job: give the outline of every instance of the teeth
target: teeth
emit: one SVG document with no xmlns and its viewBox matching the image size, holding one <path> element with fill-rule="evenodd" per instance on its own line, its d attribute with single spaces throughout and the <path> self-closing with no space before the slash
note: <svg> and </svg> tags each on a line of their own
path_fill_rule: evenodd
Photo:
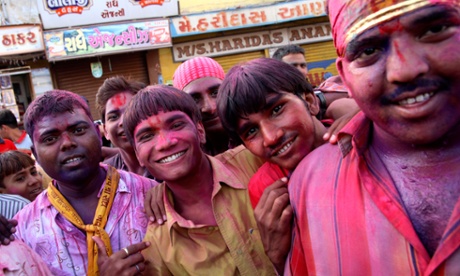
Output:
<svg viewBox="0 0 460 276">
<path fill-rule="evenodd" d="M 81 158 L 79 157 L 75 158 L 73 158 L 66 161 L 65 162 L 66 164 L 74 162 L 81 160 Z"/>
<path fill-rule="evenodd" d="M 277 155 L 282 154 L 284 152 L 291 146 L 293 142 L 292 141 L 287 144 L 281 149 L 275 154 Z"/>
<path fill-rule="evenodd" d="M 162 159 L 157 162 L 162 163 L 166 163 L 171 162 L 175 160 L 186 153 L 185 152 L 184 150 L 183 152 L 177 153 Z"/>
<path fill-rule="evenodd" d="M 435 94 L 432 92 L 428 93 L 426 93 L 419 95 L 418 96 L 409 98 L 399 101 L 399 105 L 406 105 L 423 102 L 427 100 L 433 96 Z"/>
</svg>

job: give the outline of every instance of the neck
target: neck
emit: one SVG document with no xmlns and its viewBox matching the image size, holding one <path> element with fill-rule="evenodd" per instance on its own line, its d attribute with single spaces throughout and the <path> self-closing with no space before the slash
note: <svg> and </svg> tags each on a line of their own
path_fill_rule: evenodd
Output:
<svg viewBox="0 0 460 276">
<path fill-rule="evenodd" d="M 75 202 L 80 202 L 84 201 L 93 200 L 98 201 L 97 195 L 99 192 L 101 187 L 105 181 L 107 173 L 103 168 L 99 167 L 97 171 L 93 176 L 88 177 L 84 184 L 80 180 L 79 183 L 70 183 L 56 182 L 57 188 L 64 197 L 68 200 L 71 205 Z"/>
<path fill-rule="evenodd" d="M 173 182 L 167 181 L 166 184 L 172 192 L 175 204 L 175 208 L 178 213 L 181 213 L 181 210 L 187 209 L 187 206 L 191 206 L 195 204 L 203 203 L 210 204 L 211 202 L 213 187 L 213 174 L 210 162 L 203 152 L 203 157 L 192 174 L 190 174 L 183 178 Z"/>
<path fill-rule="evenodd" d="M 224 152 L 229 149 L 229 136 L 225 133 L 212 133 L 212 132 L 206 134 L 206 144 L 204 145 L 206 153 L 212 156 L 214 156 Z"/>
<path fill-rule="evenodd" d="M 415 165 L 417 164 L 426 165 L 437 165 L 442 162 L 448 162 L 453 160 L 457 160 L 460 155 L 460 141 L 458 138 L 460 135 L 460 130 L 445 135 L 441 138 L 433 142 L 424 144 L 412 144 L 403 142 L 380 129 L 374 125 L 373 137 L 371 143 L 378 153 L 379 152 L 384 159 L 398 158 L 407 162 L 410 162 Z"/>
<path fill-rule="evenodd" d="M 314 126 L 315 140 L 314 145 L 314 149 L 324 144 L 325 142 L 323 138 L 323 137 L 327 130 L 326 128 L 316 117 L 312 116 L 311 118 L 312 118 Z"/>
<path fill-rule="evenodd" d="M 128 171 L 139 175 L 143 175 L 145 171 L 145 168 L 140 165 L 134 151 L 130 152 L 122 149 L 120 147 L 120 153 L 124 163 L 125 163 L 128 168 Z"/>
<path fill-rule="evenodd" d="M 15 144 L 20 137 L 21 137 L 22 133 L 22 131 L 18 129 L 10 129 L 8 137 L 4 137 L 9 139 L 12 140 Z"/>
</svg>

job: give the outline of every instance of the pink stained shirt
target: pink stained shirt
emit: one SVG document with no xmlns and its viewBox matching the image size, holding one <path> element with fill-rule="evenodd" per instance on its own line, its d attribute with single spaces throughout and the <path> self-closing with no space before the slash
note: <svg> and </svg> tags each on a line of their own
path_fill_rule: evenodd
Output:
<svg viewBox="0 0 460 276">
<path fill-rule="evenodd" d="M 295 223 L 293 233 L 293 242 L 285 273 L 295 275 L 460 275 L 460 198 L 454 209 L 441 242 L 433 257 L 430 257 L 417 235 L 402 205 L 402 201 L 388 173 L 382 163 L 368 148 L 372 124 L 361 112 L 353 118 L 341 132 L 339 146 L 327 144 L 314 151 L 300 163 L 290 178 L 289 190 L 291 203 L 295 214 Z"/>
<path fill-rule="evenodd" d="M 15 275 L 23 275 L 46 276 L 51 275 L 51 274 L 47 266 L 37 253 L 36 253 L 29 247 L 23 242 L 18 240 L 13 240 L 9 245 L 5 246 L 0 246 L 0 275 L 10 276 Z"/>
<path fill-rule="evenodd" d="M 86 237 L 83 232 L 68 221 L 53 207 L 48 199 L 46 190 L 31 203 L 19 212 L 15 217 L 18 222 L 16 237 L 22 240 L 41 256 L 51 271 L 53 275 L 86 275 L 88 259 Z M 141 242 L 146 232 L 148 220 L 143 210 L 144 202 L 144 197 L 147 191 L 159 183 L 129 172 L 118 170 L 120 179 L 115 197 L 105 229 L 110 236 L 112 251 L 116 252 L 129 245 Z M 104 169 L 108 168 L 101 164 Z"/>
<path fill-rule="evenodd" d="M 250 181 L 248 185 L 248 190 L 252 206 L 255 209 L 260 200 L 265 189 L 271 185 L 277 180 L 281 179 L 282 177 L 286 177 L 289 175 L 289 171 L 280 167 L 279 165 L 269 162 L 265 162 L 253 176 Z"/>
</svg>

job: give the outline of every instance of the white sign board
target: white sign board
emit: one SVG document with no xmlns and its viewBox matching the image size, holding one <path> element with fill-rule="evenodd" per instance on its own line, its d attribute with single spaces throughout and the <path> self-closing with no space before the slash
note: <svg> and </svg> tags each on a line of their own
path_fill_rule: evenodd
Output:
<svg viewBox="0 0 460 276">
<path fill-rule="evenodd" d="M 102 25 L 106 23 L 121 21 L 157 18 L 178 15 L 178 1 L 176 0 L 89 0 L 37 0 L 37 5 L 43 24 L 44 29 L 66 28 L 68 27 L 86 25 Z"/>
</svg>

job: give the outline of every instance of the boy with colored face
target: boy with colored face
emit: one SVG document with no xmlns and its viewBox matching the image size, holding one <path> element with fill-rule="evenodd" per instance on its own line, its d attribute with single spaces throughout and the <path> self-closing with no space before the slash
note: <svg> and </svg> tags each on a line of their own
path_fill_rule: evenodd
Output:
<svg viewBox="0 0 460 276">
<path fill-rule="evenodd" d="M 0 192 L 8 194 L 14 194 L 19 195 L 31 201 L 33 201 L 43 190 L 42 176 L 40 175 L 35 166 L 35 161 L 28 155 L 19 151 L 8 151 L 8 152 L 0 154 Z"/>
<path fill-rule="evenodd" d="M 324 143 L 323 136 L 327 129 L 315 116 L 319 110 L 311 86 L 295 67 L 274 59 L 260 58 L 234 67 L 229 71 L 220 88 L 217 100 L 219 115 L 224 126 L 235 139 L 240 139 L 251 152 L 267 161 L 251 179 L 249 186 L 251 201 L 254 207 L 257 220 L 260 225 L 266 252 L 279 271 L 282 272 L 286 256 L 289 250 L 291 237 L 290 235 L 292 212 L 289 204 L 285 180 L 281 183 L 271 184 L 281 178 L 288 177 L 302 159 L 313 150 Z M 274 226 L 276 230 L 270 231 Z"/>
<path fill-rule="evenodd" d="M 123 115 L 126 108 L 134 95 L 140 90 L 146 86 L 142 83 L 126 79 L 122 77 L 113 77 L 105 80 L 103 84 L 99 89 L 96 95 L 96 101 L 97 107 L 100 112 L 106 137 L 116 147 L 121 151 L 103 162 L 116 168 L 132 172 L 149 178 L 154 179 L 143 166 L 139 164 L 133 148 L 126 137 L 123 127 Z"/>
<path fill-rule="evenodd" d="M 460 72 L 458 68 L 460 61 L 460 6 L 458 1 L 367 1 L 329 0 L 329 11 L 338 58 L 337 64 L 341 77 L 363 112 L 359 114 L 340 133 L 339 147 L 327 145 L 317 150 L 301 162 L 291 177 L 289 191 L 292 206 L 296 213 L 293 244 L 289 268 L 293 274 L 346 275 L 360 274 L 409 275 L 458 275 L 460 271 L 460 216 L 460 139 Z"/>
<path fill-rule="evenodd" d="M 32 150 L 37 161 L 53 179 L 45 193 L 41 193 L 34 201 L 22 209 L 15 217 L 18 222 L 16 235 L 41 256 L 54 275 L 94 275 L 107 273 L 133 275 L 145 269 L 141 254 L 135 254 L 149 245 L 141 242 L 147 226 L 147 219 L 142 209 L 145 192 L 158 183 L 137 175 L 99 164 L 101 157 L 101 142 L 99 130 L 93 122 L 88 106 L 80 96 L 67 91 L 53 90 L 35 99 L 25 113 L 25 126 L 33 142 Z"/>
<path fill-rule="evenodd" d="M 150 224 L 144 240 L 153 244 L 142 253 L 148 262 L 146 272 L 150 275 L 188 275 L 192 274 L 203 275 L 227 274 L 258 275 L 274 275 L 275 271 L 264 251 L 250 204 L 246 188 L 247 182 L 258 166 L 254 167 L 252 161 L 238 159 L 238 155 L 247 156 L 243 147 L 236 148 L 216 157 L 207 156 L 201 149 L 206 137 L 199 110 L 191 96 L 175 88 L 166 86 L 150 86 L 141 91 L 134 97 L 126 111 L 124 118 L 124 126 L 128 137 L 134 145 L 139 161 L 152 173 L 163 179 L 164 183 L 157 187 L 162 189 L 167 218 L 164 225 Z"/>
</svg>

